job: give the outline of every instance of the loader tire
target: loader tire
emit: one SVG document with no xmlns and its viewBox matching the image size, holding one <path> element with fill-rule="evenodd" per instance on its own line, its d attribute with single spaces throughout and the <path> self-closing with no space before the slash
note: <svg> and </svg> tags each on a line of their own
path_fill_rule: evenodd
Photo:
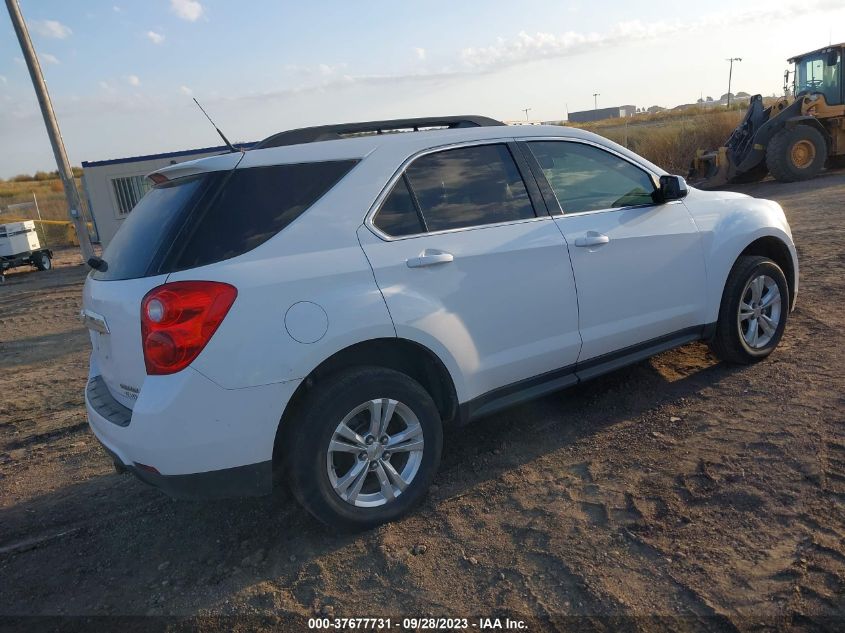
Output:
<svg viewBox="0 0 845 633">
<path fill-rule="evenodd" d="M 798 125 L 793 128 L 782 130 L 776 134 L 767 147 L 766 156 L 766 164 L 771 175 L 777 180 L 783 182 L 793 182 L 813 178 L 819 174 L 827 159 L 827 147 L 825 139 L 818 130 L 808 125 Z"/>
</svg>

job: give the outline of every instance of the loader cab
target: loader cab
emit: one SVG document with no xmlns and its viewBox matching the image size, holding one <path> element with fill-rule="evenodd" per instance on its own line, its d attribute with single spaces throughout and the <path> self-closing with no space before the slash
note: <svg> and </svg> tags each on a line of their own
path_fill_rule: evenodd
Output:
<svg viewBox="0 0 845 633">
<path fill-rule="evenodd" d="M 845 101 L 845 83 L 843 75 L 843 49 L 839 47 L 830 47 L 788 60 L 795 64 L 794 81 L 794 93 L 796 97 L 809 94 L 823 94 L 828 105 L 842 105 Z"/>
</svg>

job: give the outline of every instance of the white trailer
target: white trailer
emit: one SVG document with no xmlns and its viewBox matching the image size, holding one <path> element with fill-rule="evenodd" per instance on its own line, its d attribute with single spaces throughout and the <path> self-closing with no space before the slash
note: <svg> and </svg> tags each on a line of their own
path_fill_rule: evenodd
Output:
<svg viewBox="0 0 845 633">
<path fill-rule="evenodd" d="M 0 282 L 5 281 L 5 271 L 10 268 L 26 265 L 32 266 L 43 271 L 52 269 L 53 252 L 49 249 L 41 246 L 33 220 L 14 222 L 0 225 Z"/>
</svg>

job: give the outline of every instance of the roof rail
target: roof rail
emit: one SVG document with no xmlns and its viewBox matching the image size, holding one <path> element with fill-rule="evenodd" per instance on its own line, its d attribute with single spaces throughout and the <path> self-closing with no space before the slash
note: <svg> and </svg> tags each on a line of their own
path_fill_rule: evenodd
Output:
<svg viewBox="0 0 845 633">
<path fill-rule="evenodd" d="M 277 133 L 259 142 L 253 149 L 261 149 L 330 140 L 338 140 L 350 135 L 370 133 L 382 134 L 386 132 L 407 129 L 417 131 L 421 128 L 444 127 L 451 129 L 462 128 L 506 125 L 502 122 L 483 116 L 468 115 L 466 116 L 451 116 L 428 118 L 400 119 L 319 126 L 298 129 Z"/>
</svg>

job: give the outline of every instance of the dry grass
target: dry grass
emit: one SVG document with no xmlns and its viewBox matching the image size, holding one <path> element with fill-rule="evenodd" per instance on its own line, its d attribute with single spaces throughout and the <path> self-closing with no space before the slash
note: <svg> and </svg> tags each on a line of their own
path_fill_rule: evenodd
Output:
<svg viewBox="0 0 845 633">
<path fill-rule="evenodd" d="M 690 115 L 651 120 L 632 119 L 627 126 L 618 120 L 611 120 L 616 124 L 610 126 L 607 122 L 578 126 L 608 138 L 632 150 L 671 173 L 685 176 L 697 149 L 714 149 L 722 145 L 741 120 L 745 112 L 738 110 L 721 110 Z"/>
<path fill-rule="evenodd" d="M 5 211 L 0 216 L 0 223 L 4 219 L 6 206 L 20 203 L 33 202 L 33 193 L 36 197 L 43 220 L 67 220 L 67 206 L 61 181 L 57 178 L 52 179 L 24 181 L 8 181 L 0 182 L 0 210 Z M 83 206 L 87 212 L 87 206 L 80 178 L 75 178 L 76 185 L 83 202 Z M 36 219 L 34 210 L 31 218 Z"/>
</svg>

